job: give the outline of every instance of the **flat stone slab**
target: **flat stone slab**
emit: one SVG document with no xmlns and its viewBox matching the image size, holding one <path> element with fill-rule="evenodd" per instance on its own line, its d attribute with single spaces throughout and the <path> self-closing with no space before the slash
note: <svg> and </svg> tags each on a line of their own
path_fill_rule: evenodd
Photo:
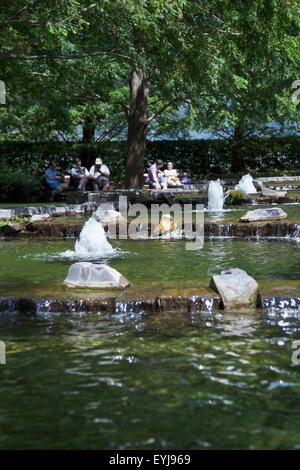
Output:
<svg viewBox="0 0 300 470">
<path fill-rule="evenodd" d="M 67 277 L 64 282 L 64 285 L 74 288 L 103 289 L 120 289 L 128 287 L 130 283 L 125 277 L 116 270 L 104 264 L 95 264 L 88 262 L 79 262 L 71 265 Z"/>
<path fill-rule="evenodd" d="M 92 217 L 99 222 L 104 226 L 110 224 L 126 222 L 126 221 L 122 216 L 122 214 L 118 211 L 111 209 L 106 209 L 102 210 L 101 206 L 93 213 Z"/>
<path fill-rule="evenodd" d="M 51 217 L 50 216 L 49 214 L 35 214 L 37 215 L 33 215 L 30 220 L 29 223 L 41 221 L 45 220 Z"/>
<path fill-rule="evenodd" d="M 288 194 L 287 193 L 286 191 L 278 191 L 271 189 L 263 187 L 261 191 L 262 196 L 265 197 L 284 197 Z"/>
<path fill-rule="evenodd" d="M 13 217 L 13 215 L 14 215 L 12 210 L 10 209 L 0 209 L 0 219 L 9 219 Z"/>
<path fill-rule="evenodd" d="M 240 218 L 240 222 L 254 222 L 270 220 L 278 220 L 283 219 L 287 217 L 287 213 L 285 212 L 280 208 L 268 208 L 266 209 L 259 209 L 252 211 L 248 211 L 245 215 Z"/>
<path fill-rule="evenodd" d="M 246 308 L 252 306 L 256 307 L 259 287 L 256 281 L 243 270 L 236 268 L 232 268 L 227 270 L 222 271 L 220 275 L 213 275 L 210 282 L 210 287 L 221 296 L 224 308 L 231 308 L 242 307 Z"/>
</svg>

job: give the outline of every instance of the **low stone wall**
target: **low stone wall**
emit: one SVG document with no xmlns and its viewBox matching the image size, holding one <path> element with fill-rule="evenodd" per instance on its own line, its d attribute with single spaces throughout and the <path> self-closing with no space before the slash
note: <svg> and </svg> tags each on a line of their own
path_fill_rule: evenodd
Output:
<svg viewBox="0 0 300 470">
<path fill-rule="evenodd" d="M 212 313 L 223 312 L 221 300 L 220 296 L 214 293 L 210 293 L 199 295 L 185 295 L 183 291 L 183 295 L 157 295 L 159 296 L 140 299 L 123 299 L 121 294 L 111 293 L 100 293 L 96 296 L 90 296 L 86 294 L 72 298 L 56 297 L 0 297 L 0 313 L 10 313 L 14 312 L 38 314 L 49 313 L 102 313 L 107 312 L 117 314 L 127 314 L 131 313 L 142 314 L 185 313 L 191 314 L 195 313 L 206 312 Z M 262 294 L 255 309 L 265 312 L 288 309 L 300 311 L 300 293 L 289 295 L 279 293 L 278 295 L 272 295 L 266 296 Z"/>
<path fill-rule="evenodd" d="M 286 238 L 296 239 L 300 238 L 300 224 L 296 223 L 280 222 L 238 223 L 217 223 L 204 222 L 204 233 L 206 238 L 221 237 L 252 238 Z M 47 221 L 36 222 L 30 223 L 26 225 L 25 231 L 17 232 L 12 232 L 8 235 L 3 232 L 0 227 L 0 236 L 4 237 L 13 236 L 32 238 L 62 239 L 67 238 L 77 238 L 83 226 L 83 222 L 74 222 L 66 224 L 60 221 L 55 222 Z M 108 225 L 107 237 L 110 239 L 110 233 L 114 233 L 114 225 L 112 228 Z M 149 223 L 148 228 L 148 235 L 150 238 L 151 232 L 151 226 Z M 118 224 L 116 227 L 116 236 L 118 236 L 119 230 Z M 195 224 L 192 230 L 196 230 Z"/>
</svg>

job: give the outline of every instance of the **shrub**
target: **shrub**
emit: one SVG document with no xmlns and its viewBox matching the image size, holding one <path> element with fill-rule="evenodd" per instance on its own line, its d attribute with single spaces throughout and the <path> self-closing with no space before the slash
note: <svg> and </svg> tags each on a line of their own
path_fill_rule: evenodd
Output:
<svg viewBox="0 0 300 470">
<path fill-rule="evenodd" d="M 39 199 L 43 184 L 41 177 L 28 172 L 25 172 L 20 169 L 15 170 L 9 169 L 6 173 L 0 172 L 1 202 L 37 202 Z"/>
</svg>

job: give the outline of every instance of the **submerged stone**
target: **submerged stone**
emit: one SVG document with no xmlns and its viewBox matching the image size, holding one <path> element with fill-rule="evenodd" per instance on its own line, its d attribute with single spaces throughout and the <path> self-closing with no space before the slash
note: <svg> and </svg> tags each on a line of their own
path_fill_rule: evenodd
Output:
<svg viewBox="0 0 300 470">
<path fill-rule="evenodd" d="M 130 283 L 123 275 L 116 270 L 104 264 L 95 264 L 88 262 L 79 262 L 71 265 L 68 275 L 64 282 L 65 285 L 69 287 L 87 288 L 94 289 L 119 289 L 128 287 Z"/>
<path fill-rule="evenodd" d="M 255 308 L 257 304 L 258 292 L 259 288 L 257 282 L 243 270 L 236 268 L 232 268 L 222 271 L 220 275 L 213 275 L 210 282 L 210 287 L 221 296 L 224 308 L 239 307 L 249 307 L 254 306 Z"/>
<path fill-rule="evenodd" d="M 253 222 L 269 220 L 276 219 L 274 220 L 283 219 L 287 217 L 287 213 L 280 208 L 269 208 L 267 209 L 259 209 L 251 211 L 248 211 L 245 215 L 240 218 L 240 222 Z"/>
</svg>

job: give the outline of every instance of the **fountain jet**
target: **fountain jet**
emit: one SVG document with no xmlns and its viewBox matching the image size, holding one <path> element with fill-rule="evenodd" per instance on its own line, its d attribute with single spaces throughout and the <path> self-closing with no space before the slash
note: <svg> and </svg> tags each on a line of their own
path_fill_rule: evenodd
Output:
<svg viewBox="0 0 300 470">
<path fill-rule="evenodd" d="M 220 181 L 219 179 L 215 181 L 210 181 L 209 187 L 208 190 L 208 211 L 221 211 L 223 210 L 224 198 L 222 184 L 221 186 Z"/>
</svg>

